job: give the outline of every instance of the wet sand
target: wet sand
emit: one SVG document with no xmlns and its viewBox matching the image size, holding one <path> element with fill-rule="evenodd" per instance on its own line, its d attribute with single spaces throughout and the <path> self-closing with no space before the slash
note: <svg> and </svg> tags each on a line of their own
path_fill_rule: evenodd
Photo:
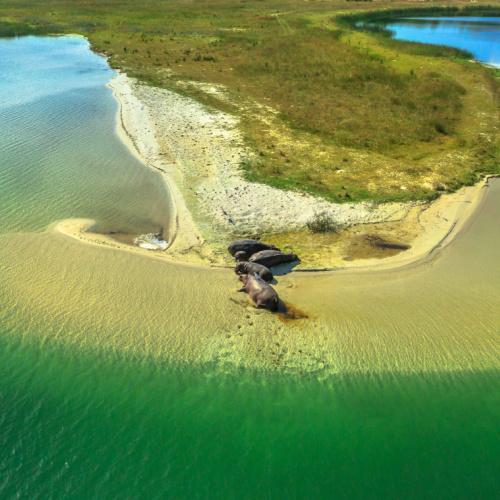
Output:
<svg viewBox="0 0 500 500">
<path fill-rule="evenodd" d="M 232 271 L 199 265 L 181 265 L 140 249 L 130 251 L 103 245 L 84 244 L 57 231 L 0 236 L 1 287 L 10 292 L 5 299 L 5 311 L 29 312 L 30 322 L 20 327 L 16 315 L 2 319 L 8 324 L 12 321 L 18 334 L 41 335 L 45 341 L 75 344 L 84 349 L 112 349 L 134 356 L 169 360 L 176 363 L 212 364 L 227 370 L 242 367 L 326 375 L 334 373 L 461 371 L 498 368 L 498 343 L 500 295 L 497 257 L 500 235 L 495 221 L 500 197 L 500 183 L 492 182 L 487 195 L 476 213 L 458 234 L 453 243 L 419 265 L 391 271 L 352 271 L 321 273 L 294 273 L 278 278 L 277 290 L 284 301 L 308 316 L 293 321 L 254 308 L 245 295 L 237 293 L 238 281 Z"/>
<path fill-rule="evenodd" d="M 277 291 L 290 308 L 298 313 L 295 320 L 255 309 L 246 296 L 237 293 L 238 282 L 232 270 L 170 260 L 168 254 L 123 246 L 105 236 L 97 243 L 93 234 L 84 231 L 79 235 L 73 232 L 90 221 L 64 221 L 45 233 L 6 237 L 0 255 L 9 271 L 4 274 L 13 301 L 30 311 L 34 324 L 42 317 L 46 327 L 39 329 L 51 340 L 77 343 L 80 347 L 119 350 L 131 355 L 150 356 L 172 362 L 209 363 L 228 370 L 241 367 L 292 372 L 309 372 L 321 376 L 335 373 L 460 371 L 497 368 L 499 355 L 496 337 L 500 327 L 497 311 L 500 306 L 500 280 L 496 250 L 500 244 L 500 234 L 494 222 L 500 200 L 500 182 L 492 180 L 488 189 L 479 190 L 472 215 L 453 227 L 456 234 L 452 245 L 443 245 L 423 259 L 392 269 L 368 267 L 335 272 L 295 273 L 278 278 Z M 60 337 L 55 322 L 54 331 L 46 325 L 47 317 L 61 318 L 65 317 L 65 333 Z M 62 262 L 66 263 L 64 280 L 52 278 Z M 17 253 L 15 267 L 10 265 L 14 248 Z"/>
</svg>

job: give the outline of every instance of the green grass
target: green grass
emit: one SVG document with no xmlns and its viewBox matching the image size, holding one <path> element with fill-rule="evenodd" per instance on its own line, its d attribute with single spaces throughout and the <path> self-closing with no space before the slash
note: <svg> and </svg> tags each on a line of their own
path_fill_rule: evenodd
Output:
<svg viewBox="0 0 500 500">
<path fill-rule="evenodd" d="M 364 33 L 353 28 L 353 22 L 401 16 L 401 10 L 377 10 L 386 6 L 404 8 L 405 14 L 437 14 L 485 13 L 479 10 L 450 8 L 415 11 L 412 3 L 333 2 L 280 0 L 258 1 L 207 0 L 203 2 L 183 0 L 138 2 L 131 0 L 4 0 L 0 14 L 0 33 L 5 35 L 77 32 L 88 36 L 95 49 L 108 55 L 110 63 L 149 84 L 181 91 L 209 105 L 240 116 L 244 138 L 254 154 L 243 166 L 248 179 L 282 188 L 302 190 L 334 201 L 431 199 L 444 189 L 453 190 L 486 173 L 498 173 L 498 73 L 466 61 L 466 54 L 454 49 L 394 41 L 382 29 Z M 225 101 L 203 93 L 198 87 L 178 85 L 187 81 L 223 84 L 228 91 Z"/>
</svg>

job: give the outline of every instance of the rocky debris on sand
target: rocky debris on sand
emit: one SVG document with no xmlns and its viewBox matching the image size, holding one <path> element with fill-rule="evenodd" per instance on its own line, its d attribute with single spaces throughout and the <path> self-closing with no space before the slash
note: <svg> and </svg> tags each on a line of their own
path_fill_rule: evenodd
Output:
<svg viewBox="0 0 500 500">
<path fill-rule="evenodd" d="M 168 242 L 162 238 L 160 233 L 148 233 L 140 235 L 134 239 L 134 244 L 144 249 L 151 250 L 158 250 L 162 251 L 168 249 Z"/>
</svg>

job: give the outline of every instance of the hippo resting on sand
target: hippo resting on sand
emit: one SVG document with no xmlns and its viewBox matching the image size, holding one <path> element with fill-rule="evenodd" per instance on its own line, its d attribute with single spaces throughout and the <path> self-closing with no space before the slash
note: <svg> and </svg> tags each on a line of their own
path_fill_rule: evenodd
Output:
<svg viewBox="0 0 500 500">
<path fill-rule="evenodd" d="M 249 274 L 257 276 L 268 282 L 272 281 L 273 275 L 271 271 L 266 267 L 260 264 L 253 262 L 239 262 L 235 268 L 235 272 L 240 275 Z"/>
<path fill-rule="evenodd" d="M 241 240 L 236 240 L 231 243 L 228 248 L 229 253 L 233 256 L 238 252 L 244 252 L 250 256 L 254 253 L 264 250 L 272 249 L 277 250 L 274 246 L 266 244 L 256 240 L 250 239 L 243 239 Z"/>
<path fill-rule="evenodd" d="M 285 263 L 291 262 L 299 260 L 296 254 L 290 253 L 284 253 L 278 250 L 264 250 L 256 253 L 252 255 L 249 259 L 249 261 L 263 265 L 267 267 L 270 267 Z"/>
<path fill-rule="evenodd" d="M 239 276 L 244 286 L 239 290 L 247 292 L 257 308 L 263 308 L 272 311 L 277 311 L 280 303 L 279 298 L 275 290 L 267 283 L 258 276 L 249 274 Z"/>
</svg>

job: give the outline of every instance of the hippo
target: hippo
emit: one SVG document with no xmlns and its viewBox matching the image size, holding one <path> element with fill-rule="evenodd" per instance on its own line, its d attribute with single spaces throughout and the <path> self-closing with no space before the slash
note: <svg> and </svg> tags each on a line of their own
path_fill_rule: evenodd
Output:
<svg viewBox="0 0 500 500">
<path fill-rule="evenodd" d="M 266 267 L 260 264 L 252 262 L 239 262 L 235 268 L 235 272 L 240 275 L 245 274 L 250 274 L 255 275 L 263 279 L 264 281 L 269 282 L 273 280 L 273 275 L 271 271 Z"/>
<path fill-rule="evenodd" d="M 236 240 L 231 243 L 228 248 L 229 253 L 234 256 L 237 252 L 241 251 L 246 252 L 249 256 L 253 254 L 262 250 L 277 250 L 277 248 L 272 245 L 266 244 L 256 240 L 252 239 L 244 239 L 240 240 Z"/>
<path fill-rule="evenodd" d="M 250 262 L 254 262 L 265 266 L 270 267 L 285 263 L 291 262 L 299 260 L 296 254 L 290 253 L 284 253 L 278 250 L 262 250 L 252 255 L 249 259 Z"/>
<path fill-rule="evenodd" d="M 272 311 L 277 311 L 280 305 L 280 301 L 277 293 L 272 287 L 257 275 L 249 274 L 239 276 L 244 286 L 239 290 L 247 292 L 257 308 L 263 308 Z"/>
<path fill-rule="evenodd" d="M 244 251 L 239 251 L 234 254 L 235 261 L 242 262 L 248 261 L 248 260 L 251 255 Z"/>
</svg>

